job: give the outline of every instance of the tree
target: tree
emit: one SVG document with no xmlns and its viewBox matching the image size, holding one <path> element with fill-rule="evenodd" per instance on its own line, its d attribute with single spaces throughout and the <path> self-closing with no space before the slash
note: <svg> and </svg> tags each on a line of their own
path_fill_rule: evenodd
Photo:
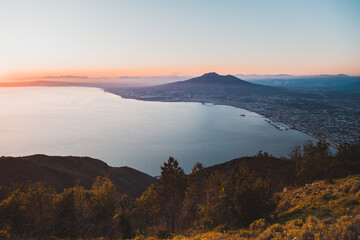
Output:
<svg viewBox="0 0 360 240">
<path fill-rule="evenodd" d="M 96 233 L 99 236 L 104 235 L 108 236 L 112 236 L 113 232 L 113 218 L 115 214 L 115 211 L 119 202 L 119 195 L 114 185 L 110 179 L 105 177 L 101 177 L 97 177 L 92 186 L 91 191 L 92 195 L 90 201 L 91 201 L 91 205 L 94 210 L 95 215 Z"/>
<path fill-rule="evenodd" d="M 41 239 L 49 238 L 54 232 L 54 216 L 56 201 L 56 196 L 54 188 L 50 186 L 46 186 L 45 182 L 28 182 L 17 187 L 8 198 L 0 203 L 1 222 L 5 227 L 7 232 L 14 237 L 29 236 Z"/>
<path fill-rule="evenodd" d="M 187 187 L 185 191 L 185 198 L 183 202 L 183 207 L 182 212 L 180 216 L 180 227 L 183 228 L 184 226 L 189 227 L 192 225 L 198 226 L 200 222 L 200 205 L 205 204 L 206 196 L 205 191 L 207 180 L 208 175 L 204 172 L 199 172 L 203 167 L 202 163 L 197 162 L 194 166 L 192 170 L 192 174 L 187 176 Z"/>
<path fill-rule="evenodd" d="M 59 195 L 56 207 L 56 219 L 55 232 L 56 236 L 60 237 L 61 238 L 69 237 L 74 238 L 76 237 L 76 226 L 78 223 L 76 218 L 75 197 L 75 190 L 74 188 L 70 188 L 65 190 L 60 194 Z"/>
<path fill-rule="evenodd" d="M 267 183 L 259 177 L 256 177 L 252 174 L 241 170 L 239 171 L 235 171 L 230 175 L 225 175 L 215 172 L 209 179 L 206 191 L 206 202 L 202 207 L 202 220 L 205 228 L 213 228 L 221 225 L 227 228 L 234 227 L 246 226 L 256 219 L 268 217 L 270 212 L 274 209 L 275 205 L 273 193 Z"/>
<path fill-rule="evenodd" d="M 238 178 L 235 185 L 234 198 L 234 206 L 233 217 L 236 219 L 235 224 L 242 226 L 248 226 L 252 222 L 260 218 L 268 218 L 270 213 L 276 206 L 273 196 L 273 193 L 270 189 L 267 183 L 261 178 L 256 178 L 254 175 L 250 174 L 244 177 Z"/>
<path fill-rule="evenodd" d="M 193 166 L 192 171 L 192 173 L 194 173 L 202 169 L 203 169 L 203 165 L 199 162 L 198 162 Z"/>
<path fill-rule="evenodd" d="M 334 169 L 334 174 L 332 174 L 336 177 L 341 177 L 353 174 L 359 174 L 360 172 L 360 143 L 345 143 L 338 146 L 338 150 L 335 156 L 334 162 L 333 163 L 331 167 Z"/>
<path fill-rule="evenodd" d="M 160 205 L 158 200 L 159 198 L 156 185 L 152 184 L 152 185 L 148 187 L 140 197 L 136 199 L 135 206 L 135 213 L 137 225 L 137 227 L 141 232 L 142 234 L 146 234 L 147 232 L 148 227 L 153 226 L 156 224 L 159 218 L 159 211 Z"/>
<path fill-rule="evenodd" d="M 116 211 L 115 209 L 115 214 L 113 218 L 114 229 L 116 237 L 119 238 L 123 239 L 127 239 L 132 237 L 131 216 L 130 212 L 129 199 L 125 193 L 124 195 L 122 195 L 120 199 Z"/>
<path fill-rule="evenodd" d="M 182 202 L 184 198 L 186 186 L 186 176 L 183 170 L 179 165 L 177 159 L 176 161 L 173 157 L 169 157 L 168 162 L 161 166 L 161 175 L 159 180 L 158 191 L 159 200 L 160 208 L 160 215 L 164 217 L 168 230 L 174 232 L 178 216 L 181 212 Z"/>
<path fill-rule="evenodd" d="M 225 206 L 225 201 L 221 201 L 220 200 L 221 193 L 223 200 L 225 196 L 223 194 L 225 189 L 223 187 L 226 181 L 226 176 L 218 172 L 214 172 L 209 178 L 206 183 L 205 195 L 206 193 L 205 203 L 200 205 L 200 211 L 202 227 L 209 229 L 213 228 L 224 223 L 226 219 L 229 219 L 227 215 L 228 206 Z"/>
<path fill-rule="evenodd" d="M 75 228 L 76 235 L 84 239 L 90 238 L 94 233 L 96 225 L 95 220 L 95 213 L 94 209 L 92 205 L 91 199 L 93 195 L 91 191 L 84 189 L 81 185 L 76 184 L 72 189 L 74 196 L 75 219 L 76 223 Z"/>
<path fill-rule="evenodd" d="M 53 234 L 54 226 L 54 217 L 55 205 L 56 197 L 54 188 L 50 186 L 46 186 L 46 182 L 37 182 L 33 184 L 29 184 L 25 192 L 25 200 L 26 208 L 28 213 L 31 217 L 32 227 L 32 236 L 36 236 L 40 238 L 47 238 Z"/>
<path fill-rule="evenodd" d="M 314 180 L 327 178 L 332 177 L 329 174 L 333 159 L 329 148 L 329 144 L 324 141 L 318 141 L 315 145 L 312 141 L 308 141 L 307 143 L 303 145 L 302 150 L 299 146 L 295 147 L 290 156 L 295 161 L 296 165 L 296 175 L 298 180 L 297 182 L 301 184 L 313 182 Z"/>
<path fill-rule="evenodd" d="M 29 231 L 28 226 L 28 221 L 26 211 L 24 207 L 24 198 L 23 194 L 20 189 L 15 189 L 8 198 L 4 199 L 0 204 L 0 230 L 5 231 L 9 237 L 13 237 L 25 235 Z"/>
</svg>

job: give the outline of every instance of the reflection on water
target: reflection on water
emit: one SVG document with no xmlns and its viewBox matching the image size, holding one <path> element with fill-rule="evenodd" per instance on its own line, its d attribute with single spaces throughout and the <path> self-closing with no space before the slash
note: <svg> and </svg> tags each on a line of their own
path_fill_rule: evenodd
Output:
<svg viewBox="0 0 360 240">
<path fill-rule="evenodd" d="M 266 151 L 276 156 L 286 156 L 295 144 L 301 144 L 305 141 L 313 138 L 303 133 L 294 130 L 280 131 L 269 124 L 258 114 L 227 106 L 216 106 L 197 103 L 174 103 L 146 102 L 134 100 L 128 100 L 96 88 L 64 87 L 33 87 L 29 88 L 0 88 L 0 155 L 17 156 L 41 153 L 51 155 L 65 155 L 88 156 L 101 159 L 113 166 L 129 166 L 153 175 L 158 175 L 160 171 L 160 166 L 170 156 L 174 156 L 188 173 L 198 160 L 207 166 L 223 162 L 242 156 L 256 154 L 259 150 Z"/>
</svg>

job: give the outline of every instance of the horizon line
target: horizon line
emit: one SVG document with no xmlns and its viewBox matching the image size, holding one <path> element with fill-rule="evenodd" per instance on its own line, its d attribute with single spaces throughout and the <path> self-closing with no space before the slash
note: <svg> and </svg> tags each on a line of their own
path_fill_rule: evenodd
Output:
<svg viewBox="0 0 360 240">
<path fill-rule="evenodd" d="M 216 72 L 206 72 L 202 74 L 175 74 L 153 75 L 138 75 L 130 76 L 132 75 L 109 76 L 94 76 L 94 77 L 83 75 L 62 75 L 64 74 L 58 75 L 39 76 L 31 77 L 4 77 L 0 78 L 0 82 L 6 82 L 4 80 L 8 80 L 13 81 L 11 80 L 29 81 L 33 80 L 52 79 L 79 79 L 86 80 L 107 79 L 111 80 L 118 79 L 125 79 L 148 78 L 163 78 L 170 77 L 174 78 L 179 77 L 192 77 L 201 76 L 208 73 L 215 73 L 219 75 L 224 75 L 222 76 L 228 75 L 239 76 L 237 75 L 246 76 L 289 76 L 300 77 L 323 76 L 337 76 L 342 75 L 352 77 L 360 77 L 360 74 L 352 75 L 354 74 L 346 74 L 342 73 L 334 74 L 325 74 L 327 73 L 319 74 L 290 74 L 286 73 L 268 74 L 258 74 L 254 73 L 248 74 L 239 73 L 233 74 L 220 74 Z"/>
</svg>

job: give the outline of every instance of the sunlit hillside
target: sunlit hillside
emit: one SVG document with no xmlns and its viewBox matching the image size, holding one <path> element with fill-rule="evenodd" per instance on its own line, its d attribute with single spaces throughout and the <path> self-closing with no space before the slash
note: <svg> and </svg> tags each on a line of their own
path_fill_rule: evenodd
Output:
<svg viewBox="0 0 360 240">
<path fill-rule="evenodd" d="M 274 221 L 270 223 L 262 219 L 253 222 L 248 228 L 237 230 L 224 230 L 220 227 L 214 230 L 206 232 L 191 232 L 175 236 L 171 239 L 177 240 L 218 239 L 262 239 L 264 240 L 277 239 L 357 239 L 360 235 L 360 175 L 356 175 L 332 181 L 328 181 L 324 180 L 305 185 L 299 188 L 289 189 L 284 189 L 284 192 L 278 194 L 279 199 L 278 206 L 274 214 Z M 140 236 L 134 239 L 160 239 Z"/>
</svg>

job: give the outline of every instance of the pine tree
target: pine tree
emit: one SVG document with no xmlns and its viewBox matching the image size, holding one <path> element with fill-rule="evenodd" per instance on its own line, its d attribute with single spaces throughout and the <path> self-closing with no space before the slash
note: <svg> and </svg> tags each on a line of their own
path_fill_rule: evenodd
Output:
<svg viewBox="0 0 360 240">
<path fill-rule="evenodd" d="M 176 161 L 173 157 L 169 157 L 168 162 L 163 164 L 165 165 L 161 167 L 161 175 L 159 180 L 158 193 L 159 197 L 160 213 L 163 217 L 166 223 L 168 230 L 174 233 L 177 221 L 177 220 L 182 208 L 182 202 L 184 198 L 185 194 L 186 184 L 186 176 L 183 170 L 179 165 L 177 159 Z"/>
</svg>

